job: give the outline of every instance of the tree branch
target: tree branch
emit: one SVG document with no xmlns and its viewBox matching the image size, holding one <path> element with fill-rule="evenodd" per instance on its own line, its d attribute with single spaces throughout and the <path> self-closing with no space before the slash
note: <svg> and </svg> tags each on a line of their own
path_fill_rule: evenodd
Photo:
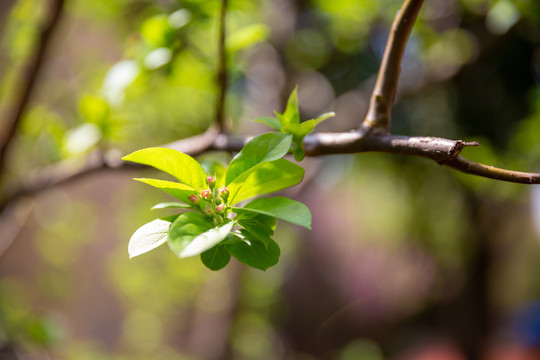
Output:
<svg viewBox="0 0 540 360">
<path fill-rule="evenodd" d="M 388 132 L 390 127 L 391 111 L 401 70 L 401 61 L 406 47 L 407 41 L 424 0 L 406 0 L 394 19 L 386 46 L 374 89 L 372 93 L 367 114 L 362 124 L 363 128 L 377 131 L 378 132 Z"/>
<path fill-rule="evenodd" d="M 6 153 L 16 133 L 19 123 L 30 98 L 33 89 L 47 49 L 54 31 L 59 21 L 65 0 L 51 0 L 49 10 L 43 22 L 39 38 L 34 51 L 30 56 L 26 65 L 21 72 L 20 77 L 14 87 L 16 90 L 15 99 L 11 105 L 7 109 L 3 115 L 3 127 L 0 134 L 0 172 L 1 174 L 5 165 Z"/>
<path fill-rule="evenodd" d="M 225 124 L 225 102 L 227 90 L 227 74 L 226 63 L 227 63 L 225 42 L 226 40 L 226 16 L 228 0 L 221 0 L 221 5 L 219 25 L 218 65 L 217 74 L 217 80 L 219 88 L 219 92 L 216 104 L 216 117 L 215 121 L 221 132 L 226 133 L 227 131 Z"/>
<path fill-rule="evenodd" d="M 465 173 L 508 182 L 527 184 L 540 184 L 540 174 L 519 172 L 501 169 L 476 163 L 458 156 L 464 147 L 478 146 L 478 143 L 432 137 L 413 137 L 374 133 L 367 131 L 352 131 L 340 133 L 317 133 L 306 136 L 304 143 L 306 155 L 314 157 L 335 154 L 349 154 L 367 152 L 379 152 L 422 157 L 433 160 L 442 165 L 446 165 Z M 120 160 L 121 156 L 120 152 L 116 150 L 111 150 L 106 153 L 96 151 L 90 154 L 83 160 L 67 160 L 43 169 L 36 170 L 17 184 L 17 188 L 12 188 L 4 192 L 0 205 L 1 210 L 10 202 L 24 196 L 29 196 L 47 188 L 67 183 L 88 175 L 105 170 L 129 170 L 142 169 L 143 166 Z M 213 127 L 202 134 L 162 146 L 175 149 L 195 157 L 207 151 L 219 151 L 238 152 L 252 137 L 232 136 L 218 133 L 217 128 Z"/>
</svg>

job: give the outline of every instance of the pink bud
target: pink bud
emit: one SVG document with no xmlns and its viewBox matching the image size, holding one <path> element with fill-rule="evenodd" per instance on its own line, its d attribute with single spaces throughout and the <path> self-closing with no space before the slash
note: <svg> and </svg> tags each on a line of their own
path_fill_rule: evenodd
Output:
<svg viewBox="0 0 540 360">
<path fill-rule="evenodd" d="M 219 204 L 216 208 L 216 212 L 219 213 L 223 213 L 225 211 L 226 207 L 224 204 Z"/>
<path fill-rule="evenodd" d="M 199 202 L 200 200 L 198 195 L 194 194 L 190 196 L 189 197 L 189 201 L 194 204 L 200 203 Z"/>
<path fill-rule="evenodd" d="M 205 189 L 207 190 L 202 190 L 201 193 L 201 197 L 206 200 L 210 199 L 212 197 L 212 193 L 211 190 Z"/>
<path fill-rule="evenodd" d="M 211 176 L 208 176 L 206 180 L 211 189 L 212 188 L 215 186 L 216 181 L 215 177 Z"/>
<path fill-rule="evenodd" d="M 219 189 L 219 194 L 225 201 L 228 197 L 229 193 L 229 191 L 227 187 L 223 187 Z"/>
</svg>

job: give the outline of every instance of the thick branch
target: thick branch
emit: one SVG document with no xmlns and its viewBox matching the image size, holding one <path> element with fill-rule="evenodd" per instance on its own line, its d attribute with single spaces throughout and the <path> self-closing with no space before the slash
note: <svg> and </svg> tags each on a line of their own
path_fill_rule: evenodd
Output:
<svg viewBox="0 0 540 360">
<path fill-rule="evenodd" d="M 226 132 L 225 121 L 225 103 L 227 88 L 227 74 L 226 63 L 227 63 L 225 42 L 226 40 L 226 15 L 228 0 L 222 0 L 219 24 L 219 37 L 218 41 L 219 45 L 218 52 L 218 59 L 217 80 L 219 88 L 219 92 L 216 105 L 216 117 L 215 121 L 221 132 Z"/>
<path fill-rule="evenodd" d="M 33 53 L 30 56 L 26 65 L 22 70 L 20 77 L 14 87 L 16 92 L 14 96 L 15 99 L 12 104 L 8 106 L 2 117 L 2 129 L 0 135 L 0 174 L 5 166 L 6 153 L 17 131 L 18 125 L 26 107 L 35 84 L 38 73 L 43 61 L 45 53 L 53 33 L 59 21 L 63 6 L 65 0 L 50 0 L 51 5 L 43 23 L 39 38 Z"/>
<path fill-rule="evenodd" d="M 362 124 L 364 128 L 376 130 L 380 132 L 388 132 L 390 125 L 391 110 L 393 103 L 401 70 L 401 62 L 406 46 L 408 38 L 424 0 L 406 0 L 394 19 L 386 46 L 374 89 L 371 96 L 368 112 Z"/>
</svg>

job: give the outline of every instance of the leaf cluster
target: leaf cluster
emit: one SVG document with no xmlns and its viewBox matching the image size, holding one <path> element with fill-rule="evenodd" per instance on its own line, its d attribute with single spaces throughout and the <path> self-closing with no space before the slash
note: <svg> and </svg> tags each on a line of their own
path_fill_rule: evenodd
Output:
<svg viewBox="0 0 540 360">
<path fill-rule="evenodd" d="M 308 228 L 311 226 L 311 215 L 308 208 L 301 203 L 284 197 L 268 197 L 258 198 L 242 205 L 247 200 L 294 186 L 302 180 L 304 173 L 303 168 L 283 158 L 288 152 L 294 139 L 293 135 L 282 132 L 273 132 L 260 135 L 251 140 L 232 160 L 227 168 L 217 161 L 206 161 L 201 164 L 188 155 L 169 148 L 150 148 L 139 150 L 124 157 L 125 160 L 151 166 L 173 176 L 178 181 L 142 178 L 137 180 L 159 189 L 173 196 L 180 201 L 156 204 L 152 209 L 178 208 L 182 213 L 156 219 L 140 227 L 131 237 L 128 248 L 129 257 L 138 256 L 166 243 L 178 257 L 183 258 L 199 255 L 204 265 L 213 270 L 218 270 L 226 266 L 232 256 L 250 266 L 264 270 L 276 264 L 280 254 L 279 246 L 273 239 L 277 218 Z"/>
<path fill-rule="evenodd" d="M 305 157 L 303 142 L 304 137 L 313 131 L 316 125 L 329 118 L 335 116 L 335 113 L 331 112 L 326 113 L 316 118 L 301 122 L 297 97 L 297 87 L 295 87 L 288 99 L 287 105 L 284 113 L 282 114 L 276 111 L 276 117 L 269 117 L 265 116 L 257 118 L 255 121 L 265 124 L 278 131 L 279 131 L 293 135 L 292 142 L 292 150 L 295 160 L 300 161 Z"/>
</svg>

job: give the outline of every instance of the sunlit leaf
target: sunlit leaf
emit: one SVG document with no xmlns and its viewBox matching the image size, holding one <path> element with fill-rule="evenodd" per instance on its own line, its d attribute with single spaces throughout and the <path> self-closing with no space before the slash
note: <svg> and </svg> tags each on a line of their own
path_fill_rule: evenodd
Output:
<svg viewBox="0 0 540 360">
<path fill-rule="evenodd" d="M 130 239 L 128 247 L 128 253 L 130 258 L 143 254 L 158 247 L 167 241 L 169 228 L 172 222 L 177 216 L 173 216 L 154 220 L 142 226 L 134 233 Z"/>
<path fill-rule="evenodd" d="M 225 184 L 228 185 L 241 174 L 256 165 L 263 162 L 276 160 L 281 158 L 287 154 L 292 140 L 292 136 L 288 134 L 276 132 L 272 132 L 257 136 L 247 143 L 239 153 L 234 157 L 226 171 L 226 177 Z"/>
<path fill-rule="evenodd" d="M 190 202 L 188 197 L 196 193 L 194 189 L 186 185 L 180 183 L 163 180 L 156 179 L 140 178 L 135 178 L 134 180 L 144 183 L 159 189 L 183 201 L 189 205 Z"/>
<path fill-rule="evenodd" d="M 173 252 L 181 258 L 184 258 L 198 255 L 216 245 L 225 239 L 230 232 L 233 226 L 233 222 L 226 223 L 218 227 L 214 227 L 212 223 L 203 215 L 197 212 L 189 212 L 179 216 L 175 222 L 171 226 L 169 232 L 168 244 Z"/>
<path fill-rule="evenodd" d="M 263 40 L 267 39 L 270 33 L 270 30 L 268 26 L 263 24 L 252 24 L 241 28 L 231 33 L 227 37 L 227 41 L 226 43 L 227 49 L 233 53 L 243 49 L 248 48 Z"/>
<path fill-rule="evenodd" d="M 192 206 L 185 203 L 173 202 L 164 202 L 157 204 L 152 207 L 151 210 L 163 209 L 172 208 L 192 208 Z"/>
<path fill-rule="evenodd" d="M 261 163 L 254 166 L 240 175 L 233 181 L 229 185 L 229 203 L 234 204 L 250 198 L 256 196 L 274 192 L 290 187 L 297 184 L 302 180 L 304 173 L 303 168 L 285 159 L 280 159 L 274 161 Z"/>
<path fill-rule="evenodd" d="M 312 217 L 308 208 L 303 204 L 297 201 L 283 197 L 272 197 L 270 198 L 262 198 L 256 199 L 241 208 L 233 208 L 233 211 L 237 213 L 248 212 L 253 212 L 269 216 L 311 229 L 311 223 Z"/>
<path fill-rule="evenodd" d="M 278 131 L 280 131 L 282 127 L 280 120 L 276 117 L 263 116 L 255 119 L 254 120 L 254 121 L 262 123 Z"/>
<path fill-rule="evenodd" d="M 178 151 L 171 149 L 154 147 L 156 148 L 148 148 L 136 151 L 123 157 L 122 160 L 129 161 L 151 166 L 167 173 L 175 177 L 181 182 L 191 187 L 197 191 L 206 187 L 206 174 L 200 164 L 190 156 Z"/>
</svg>

